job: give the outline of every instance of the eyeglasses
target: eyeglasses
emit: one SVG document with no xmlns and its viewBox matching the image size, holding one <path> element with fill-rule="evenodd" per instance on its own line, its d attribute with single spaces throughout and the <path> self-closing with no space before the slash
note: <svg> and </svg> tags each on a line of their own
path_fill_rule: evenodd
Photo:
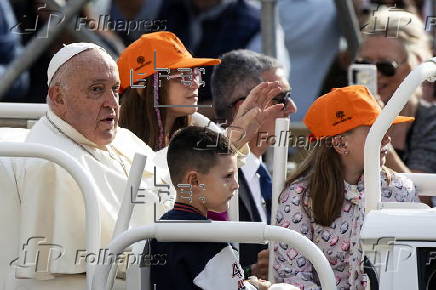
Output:
<svg viewBox="0 0 436 290">
<path fill-rule="evenodd" d="M 395 76 L 396 72 L 400 65 L 401 65 L 406 61 L 404 61 L 399 64 L 395 61 L 385 60 L 378 61 L 376 62 L 372 62 L 368 60 L 356 60 L 352 63 L 357 64 L 375 64 L 377 69 L 383 76 L 390 77 Z"/>
<path fill-rule="evenodd" d="M 287 105 L 286 104 L 287 102 L 291 100 L 291 90 L 286 90 L 279 94 L 274 97 L 271 101 L 272 105 L 281 104 Z M 229 108 L 233 108 L 238 102 L 243 101 L 248 97 L 240 97 L 234 101 L 229 105 L 228 106 Z"/>
<path fill-rule="evenodd" d="M 201 78 L 201 72 L 202 72 L 201 68 L 195 67 L 193 68 L 188 68 L 178 69 L 178 71 L 182 71 L 183 69 L 183 72 L 179 73 L 174 73 L 167 76 L 167 79 L 177 79 L 189 77 L 193 77 L 191 78 L 194 79 Z"/>
<path fill-rule="evenodd" d="M 195 67 L 193 68 L 181 68 L 177 69 L 177 71 L 181 71 L 181 73 L 174 73 L 166 76 L 168 80 L 172 80 L 179 81 L 179 79 L 181 83 L 186 86 L 191 86 L 192 82 L 197 82 L 199 86 L 204 86 L 204 81 L 203 83 L 201 74 L 204 73 L 204 68 Z"/>
</svg>

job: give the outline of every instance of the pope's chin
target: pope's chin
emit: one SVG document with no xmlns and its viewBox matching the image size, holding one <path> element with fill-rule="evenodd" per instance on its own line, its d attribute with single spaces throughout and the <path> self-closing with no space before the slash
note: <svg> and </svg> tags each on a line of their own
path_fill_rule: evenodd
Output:
<svg viewBox="0 0 436 290">
<path fill-rule="evenodd" d="M 99 146 L 105 146 L 111 144 L 112 142 L 115 138 L 117 130 L 117 127 L 113 127 L 115 128 L 107 129 L 103 129 L 99 131 L 96 139 L 94 142 Z"/>
</svg>

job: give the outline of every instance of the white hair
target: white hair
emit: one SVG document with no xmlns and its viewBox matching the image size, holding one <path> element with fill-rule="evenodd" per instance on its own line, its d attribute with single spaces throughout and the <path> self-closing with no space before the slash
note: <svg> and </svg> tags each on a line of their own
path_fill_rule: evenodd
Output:
<svg viewBox="0 0 436 290">
<path fill-rule="evenodd" d="M 365 38 L 376 36 L 383 36 L 397 39 L 403 46 L 409 59 L 410 65 L 416 65 L 418 60 L 424 61 L 432 57 L 430 46 L 430 40 L 424 29 L 424 24 L 420 18 L 415 14 L 398 9 L 387 8 L 386 7 L 380 9 L 370 16 L 367 24 L 363 27 L 362 32 Z"/>
</svg>

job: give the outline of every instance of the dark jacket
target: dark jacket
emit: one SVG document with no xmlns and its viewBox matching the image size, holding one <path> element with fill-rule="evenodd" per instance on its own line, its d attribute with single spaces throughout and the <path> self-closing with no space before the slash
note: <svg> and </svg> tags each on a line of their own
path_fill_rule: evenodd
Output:
<svg viewBox="0 0 436 290">
<path fill-rule="evenodd" d="M 249 187 L 246 181 L 242 170 L 240 168 L 238 171 L 238 179 L 239 187 L 238 191 L 239 201 L 239 220 L 249 222 L 261 222 L 261 218 L 258 210 L 256 206 Z M 241 264 L 244 269 L 252 264 L 255 264 L 257 261 L 257 254 L 262 250 L 267 248 L 267 246 L 263 244 L 242 244 L 241 242 L 239 251 L 240 259 Z M 266 206 L 269 207 L 268 213 L 270 213 L 271 206 L 271 202 L 269 201 Z"/>
</svg>

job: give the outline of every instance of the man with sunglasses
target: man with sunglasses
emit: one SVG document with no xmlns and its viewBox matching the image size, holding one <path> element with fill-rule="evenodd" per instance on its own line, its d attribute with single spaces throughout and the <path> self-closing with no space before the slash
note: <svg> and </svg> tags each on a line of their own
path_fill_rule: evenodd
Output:
<svg viewBox="0 0 436 290">
<path fill-rule="evenodd" d="M 276 59 L 247 50 L 233 50 L 221 56 L 221 65 L 215 67 L 212 75 L 211 84 L 214 110 L 218 121 L 230 124 L 237 113 L 240 106 L 255 86 L 264 81 L 271 82 L 277 81 L 283 89 L 272 101 L 273 104 L 284 103 L 284 107 L 282 117 L 288 117 L 296 111 L 296 107 L 290 96 L 291 89 L 284 72 L 283 68 Z M 272 118 L 262 124 L 257 136 L 253 137 L 249 142 L 251 153 L 247 156 L 245 165 L 238 170 L 239 195 L 239 221 L 245 221 L 270 223 L 271 211 L 271 195 L 272 189 L 271 178 L 261 158 L 270 144 L 264 140 L 269 140 L 268 137 L 274 134 L 276 119 Z M 266 280 L 268 265 L 268 252 L 264 245 L 252 244 L 240 244 L 240 262 L 248 278 L 252 274 Z"/>
</svg>

